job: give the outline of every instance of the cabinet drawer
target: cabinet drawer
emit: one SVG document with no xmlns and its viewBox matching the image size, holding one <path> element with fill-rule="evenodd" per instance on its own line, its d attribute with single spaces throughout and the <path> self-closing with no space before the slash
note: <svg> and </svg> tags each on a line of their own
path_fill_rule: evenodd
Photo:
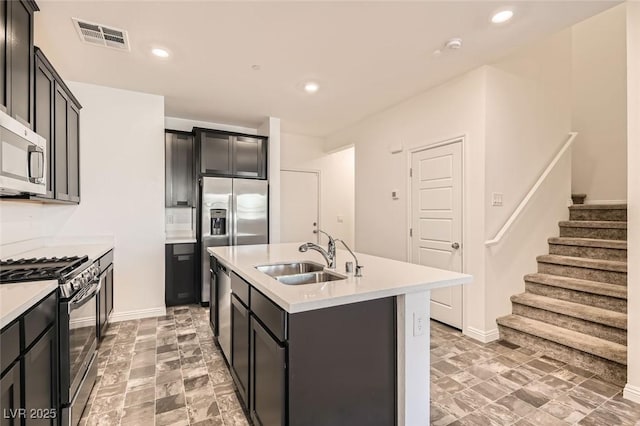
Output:
<svg viewBox="0 0 640 426">
<path fill-rule="evenodd" d="M 270 332 L 281 341 L 286 341 L 286 329 L 287 313 L 257 290 L 253 288 L 251 290 L 251 303 L 250 308 L 259 321 L 263 323 Z"/>
<path fill-rule="evenodd" d="M 172 244 L 172 254 L 175 256 L 190 254 L 193 254 L 195 251 L 195 244 L 189 243 L 185 244 Z"/>
<path fill-rule="evenodd" d="M 32 344 L 39 335 L 51 324 L 55 323 L 57 306 L 57 292 L 54 291 L 34 308 L 24 316 L 24 336 L 25 348 Z"/>
<path fill-rule="evenodd" d="M 231 277 L 231 287 L 232 293 L 236 295 L 237 298 L 245 304 L 245 306 L 249 306 L 249 284 L 245 280 L 240 277 L 234 272 L 232 272 Z"/>
<path fill-rule="evenodd" d="M 110 250 L 110 251 L 101 257 L 98 262 L 99 262 L 100 271 L 101 273 L 108 268 L 108 266 L 112 264 L 113 262 L 113 250 Z"/>
<path fill-rule="evenodd" d="M 19 321 L 15 321 L 14 323 L 3 330 L 0 336 L 0 373 L 4 372 L 20 355 L 20 326 Z"/>
</svg>

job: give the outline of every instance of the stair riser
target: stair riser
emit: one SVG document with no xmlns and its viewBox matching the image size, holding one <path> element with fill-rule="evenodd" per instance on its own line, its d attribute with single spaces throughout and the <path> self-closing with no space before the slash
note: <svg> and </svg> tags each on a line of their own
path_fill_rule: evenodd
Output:
<svg viewBox="0 0 640 426">
<path fill-rule="evenodd" d="M 534 294 L 586 305 L 598 307 L 621 313 L 627 313 L 627 300 L 574 290 L 532 282 L 525 281 L 525 286 L 526 292 Z"/>
<path fill-rule="evenodd" d="M 568 245 L 549 243 L 549 254 L 551 254 L 596 259 L 606 260 L 627 261 L 627 251 L 625 250 L 605 248 L 591 247 Z"/>
<path fill-rule="evenodd" d="M 592 238 L 595 239 L 618 240 L 627 240 L 627 230 L 618 228 L 597 228 L 575 227 L 560 226 L 560 237 Z"/>
<path fill-rule="evenodd" d="M 570 220 L 580 220 L 603 221 L 627 221 L 627 209 L 610 209 L 576 210 L 570 209 Z"/>
<path fill-rule="evenodd" d="M 577 366 L 592 372 L 613 383 L 623 386 L 626 384 L 626 366 L 606 359 L 559 344 L 533 335 L 521 332 L 511 328 L 498 325 L 500 338 L 508 342 L 533 349 L 534 350 L 545 352 L 548 356 Z"/>
<path fill-rule="evenodd" d="M 627 286 L 627 274 L 623 272 L 617 272 L 586 268 L 548 263 L 538 262 L 538 272 L 543 273 L 587 280 L 596 281 Z"/>
<path fill-rule="evenodd" d="M 616 343 L 626 345 L 627 337 L 626 330 L 568 316 L 545 310 L 513 302 L 513 314 L 533 319 L 593 336 Z"/>
</svg>

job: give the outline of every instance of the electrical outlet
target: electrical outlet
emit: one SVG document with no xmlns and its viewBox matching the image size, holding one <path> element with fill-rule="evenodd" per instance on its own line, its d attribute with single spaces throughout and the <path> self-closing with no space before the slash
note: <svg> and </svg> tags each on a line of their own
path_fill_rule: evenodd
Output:
<svg viewBox="0 0 640 426">
<path fill-rule="evenodd" d="M 413 321 L 414 329 L 414 336 L 420 336 L 424 334 L 427 326 L 427 322 L 425 321 L 428 321 L 427 314 L 424 312 L 420 312 L 418 313 L 414 313 L 414 323 Z"/>
<path fill-rule="evenodd" d="M 337 218 L 337 222 L 339 223 L 343 223 L 344 221 L 344 217 L 342 215 L 338 215 Z"/>
<path fill-rule="evenodd" d="M 397 200 L 399 198 L 399 194 L 397 189 L 393 190 L 392 189 L 391 195 L 393 200 Z"/>
<path fill-rule="evenodd" d="M 168 221 L 167 219 L 168 224 L 173 224 L 174 222 L 174 216 L 172 215 L 168 215 Z"/>
<path fill-rule="evenodd" d="M 492 194 L 492 206 L 503 206 L 503 195 L 504 194 L 495 192 L 493 193 Z"/>
</svg>

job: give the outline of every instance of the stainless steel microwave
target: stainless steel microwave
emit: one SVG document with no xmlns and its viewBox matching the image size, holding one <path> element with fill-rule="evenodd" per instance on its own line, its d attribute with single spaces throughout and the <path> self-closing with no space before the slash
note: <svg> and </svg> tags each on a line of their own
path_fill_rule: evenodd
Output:
<svg viewBox="0 0 640 426">
<path fill-rule="evenodd" d="M 0 110 L 0 194 L 9 195 L 16 195 L 25 193 L 32 194 L 46 194 L 46 140 L 30 129 Z"/>
</svg>

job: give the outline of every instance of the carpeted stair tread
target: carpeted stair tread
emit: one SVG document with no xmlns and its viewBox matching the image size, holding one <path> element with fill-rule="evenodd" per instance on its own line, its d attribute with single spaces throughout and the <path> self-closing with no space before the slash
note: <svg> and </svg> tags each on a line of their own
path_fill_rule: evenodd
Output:
<svg viewBox="0 0 640 426">
<path fill-rule="evenodd" d="M 587 247 L 606 248 L 610 249 L 627 250 L 627 241 L 623 240 L 615 240 L 597 239 L 589 238 L 567 237 L 552 237 L 548 239 L 548 243 L 552 244 L 576 246 Z"/>
<path fill-rule="evenodd" d="M 612 297 L 627 300 L 627 290 L 625 286 L 600 282 L 560 276 L 540 273 L 533 273 L 525 275 L 525 281 L 537 283 L 572 290 L 604 296 Z"/>
<path fill-rule="evenodd" d="M 595 259 L 555 255 L 541 255 L 536 258 L 538 262 L 543 263 L 554 264 L 564 266 L 568 266 L 608 271 L 626 273 L 627 271 L 627 262 L 619 261 Z"/>
<path fill-rule="evenodd" d="M 567 316 L 624 330 L 627 330 L 627 315 L 623 313 L 613 311 L 596 307 L 529 293 L 524 293 L 511 296 L 511 302 Z"/>
<path fill-rule="evenodd" d="M 623 345 L 615 343 L 582 333 L 560 327 L 550 324 L 516 315 L 508 315 L 497 319 L 497 323 L 501 326 L 509 328 L 541 338 L 581 351 L 621 364 L 627 365 L 627 347 Z"/>
<path fill-rule="evenodd" d="M 627 210 L 627 204 L 575 204 L 569 207 L 570 210 Z"/>
<path fill-rule="evenodd" d="M 602 228 L 609 229 L 627 229 L 627 221 L 604 221 L 582 220 L 570 220 L 568 221 L 560 221 L 559 224 L 560 227 L 574 228 L 594 228 L 598 229 Z"/>
</svg>

